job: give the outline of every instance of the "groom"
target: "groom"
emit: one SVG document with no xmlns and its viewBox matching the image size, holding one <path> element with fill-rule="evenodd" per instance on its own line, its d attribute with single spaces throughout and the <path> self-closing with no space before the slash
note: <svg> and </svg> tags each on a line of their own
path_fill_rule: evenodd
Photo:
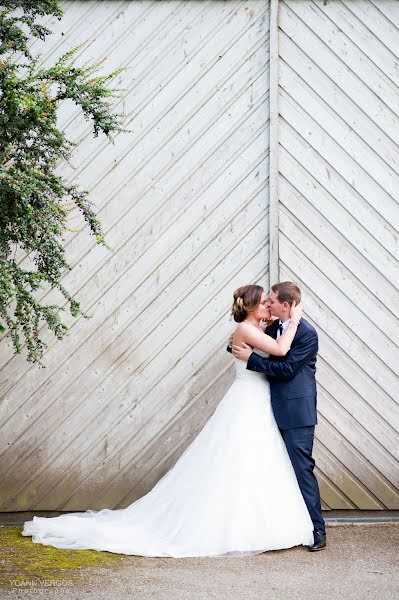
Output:
<svg viewBox="0 0 399 600">
<path fill-rule="evenodd" d="M 318 484 L 313 471 L 315 464 L 312 454 L 315 426 L 317 422 L 316 403 L 317 396 L 315 375 L 318 346 L 318 336 L 316 330 L 309 322 L 302 318 L 289 351 L 284 357 L 271 356 L 267 358 L 262 357 L 252 351 L 251 347 L 244 343 L 240 346 L 233 346 L 232 352 L 237 358 L 247 361 L 247 369 L 266 374 L 270 384 L 271 402 L 275 418 L 283 438 L 295 472 L 299 486 L 314 526 L 314 543 L 309 547 L 309 551 L 317 551 L 326 548 L 326 537 L 325 526 L 321 511 L 320 494 Z M 291 304 L 295 301 L 297 305 L 301 300 L 301 292 L 298 286 L 291 282 L 281 282 L 272 286 L 270 296 L 270 313 L 277 318 L 266 330 L 267 334 L 277 339 L 289 323 Z"/>
</svg>

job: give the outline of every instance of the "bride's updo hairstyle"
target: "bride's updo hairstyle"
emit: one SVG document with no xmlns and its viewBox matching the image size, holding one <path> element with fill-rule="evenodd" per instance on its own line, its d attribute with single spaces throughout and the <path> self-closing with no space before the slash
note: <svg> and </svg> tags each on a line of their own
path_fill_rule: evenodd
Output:
<svg viewBox="0 0 399 600">
<path fill-rule="evenodd" d="M 236 289 L 233 296 L 234 300 L 231 310 L 231 314 L 236 322 L 241 322 L 245 320 L 249 312 L 255 309 L 259 305 L 264 288 L 258 285 L 246 285 Z"/>
</svg>

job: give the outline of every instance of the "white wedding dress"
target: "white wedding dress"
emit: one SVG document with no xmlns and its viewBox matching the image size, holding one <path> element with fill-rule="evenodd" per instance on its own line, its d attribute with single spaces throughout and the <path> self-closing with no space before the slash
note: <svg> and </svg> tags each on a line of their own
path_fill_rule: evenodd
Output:
<svg viewBox="0 0 399 600">
<path fill-rule="evenodd" d="M 106 509 L 66 514 L 48 518 L 35 516 L 24 524 L 22 535 L 32 537 L 33 542 L 65 549 L 91 549 L 123 554 L 156 557 L 242 556 L 313 543 L 313 525 L 302 496 L 285 446 L 275 421 L 271 407 L 269 384 L 264 375 L 246 369 L 246 363 L 234 358 L 237 377 L 203 428 L 174 465 L 148 493 L 124 509 Z"/>
</svg>

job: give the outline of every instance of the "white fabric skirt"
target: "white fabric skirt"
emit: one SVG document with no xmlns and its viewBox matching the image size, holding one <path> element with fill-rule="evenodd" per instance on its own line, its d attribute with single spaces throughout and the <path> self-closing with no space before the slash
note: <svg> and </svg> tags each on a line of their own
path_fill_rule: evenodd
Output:
<svg viewBox="0 0 399 600">
<path fill-rule="evenodd" d="M 246 364 L 236 359 L 236 379 L 203 428 L 174 465 L 147 494 L 123 509 L 78 512 L 48 518 L 35 516 L 24 524 L 22 535 L 32 537 L 33 542 L 65 549 L 91 549 L 123 554 L 156 557 L 242 556 L 313 543 L 313 525 L 301 493 L 284 443 L 275 421 L 271 407 L 269 385 L 264 375 L 246 369 Z"/>
</svg>

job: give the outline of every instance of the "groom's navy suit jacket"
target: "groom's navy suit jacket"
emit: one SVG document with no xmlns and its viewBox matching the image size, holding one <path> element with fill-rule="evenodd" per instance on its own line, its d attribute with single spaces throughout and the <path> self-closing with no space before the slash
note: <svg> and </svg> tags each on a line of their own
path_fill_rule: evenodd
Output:
<svg viewBox="0 0 399 600">
<path fill-rule="evenodd" d="M 316 366 L 316 358 L 318 350 L 318 336 L 314 327 L 302 317 L 289 352 L 284 356 L 275 356 L 271 355 L 267 358 L 259 355 L 254 352 L 250 355 L 247 365 L 247 369 L 259 372 L 265 373 L 270 383 L 271 401 L 276 422 L 280 429 L 293 429 L 317 424 L 317 393 L 315 376 Z M 276 339 L 278 330 L 278 319 L 265 332 Z"/>
</svg>

